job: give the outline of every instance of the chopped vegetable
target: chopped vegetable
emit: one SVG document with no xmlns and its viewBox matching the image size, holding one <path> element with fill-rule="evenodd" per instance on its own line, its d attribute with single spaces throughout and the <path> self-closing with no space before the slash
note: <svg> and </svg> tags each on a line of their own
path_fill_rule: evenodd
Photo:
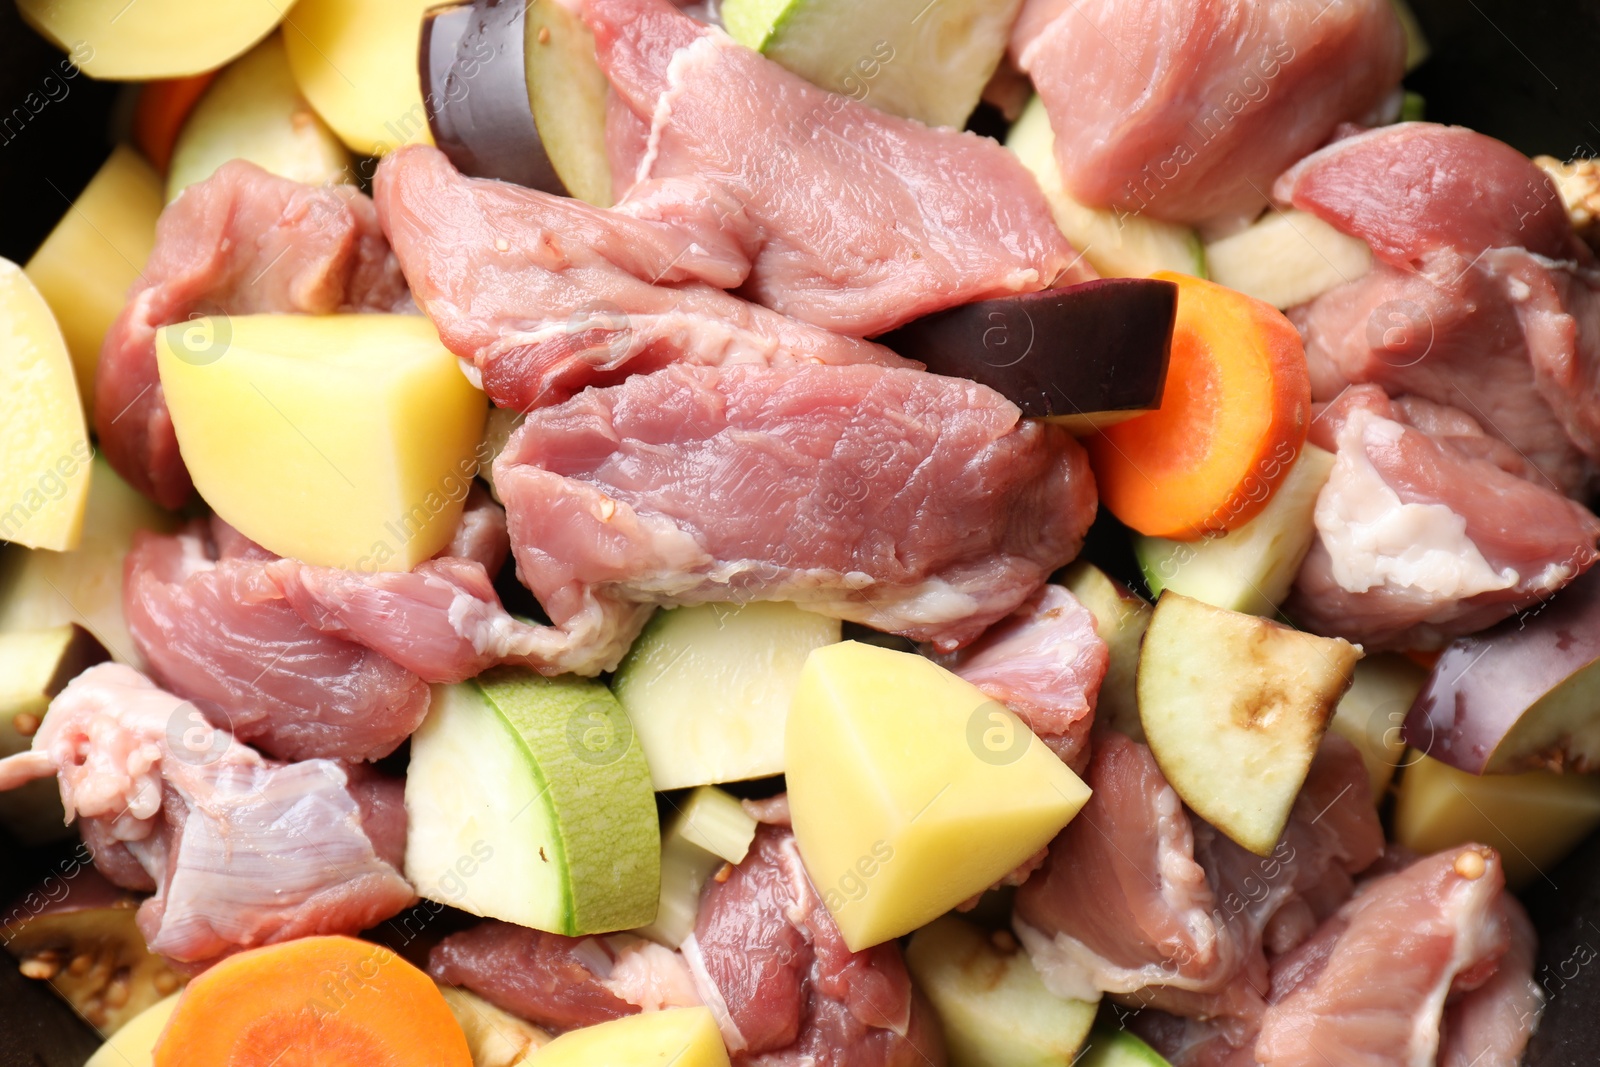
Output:
<svg viewBox="0 0 1600 1067">
<path fill-rule="evenodd" d="M 1371 270 L 1372 251 L 1362 239 L 1346 235 L 1312 214 L 1292 209 L 1272 211 L 1244 230 L 1207 245 L 1206 254 L 1212 280 L 1281 309 L 1303 304 L 1340 285 L 1357 280 Z"/>
<path fill-rule="evenodd" d="M 426 318 L 420 315 L 260 315 L 194 319 L 159 331 L 157 344 L 161 381 L 184 460 L 202 497 L 230 524 L 271 551 L 316 564 L 363 571 L 408 570 L 446 546 L 457 527 L 477 461 L 487 407 L 483 394 L 468 382 Z"/>
<path fill-rule="evenodd" d="M 1208 276 L 1205 249 L 1193 228 L 1118 209 L 1094 209 L 1079 202 L 1067 192 L 1054 153 L 1055 138 L 1042 99 L 1033 97 L 1007 136 L 1006 145 L 1035 176 L 1044 192 L 1057 226 L 1100 274 L 1107 277 L 1143 277 L 1159 271 L 1175 271 L 1204 278 Z"/>
<path fill-rule="evenodd" d="M 208 178 L 219 165 L 235 158 L 248 160 L 271 172 L 310 185 L 355 181 L 350 156 L 341 142 L 314 113 L 298 89 L 288 65 L 283 38 L 275 33 L 223 70 L 189 114 L 173 150 L 166 185 L 166 199 L 171 202 L 186 186 Z"/>
<path fill-rule="evenodd" d="M 83 0 L 18 0 L 18 11 L 33 28 L 71 56 L 75 65 L 92 78 L 118 80 L 169 79 L 211 71 L 248 50 L 276 26 L 288 7 L 277 0 Z"/>
<path fill-rule="evenodd" d="M 757 822 L 731 794 L 709 786 L 702 786 L 692 792 L 679 808 L 673 820 L 672 828 L 686 839 L 728 863 L 736 865 L 743 861 L 756 832 Z"/>
<path fill-rule="evenodd" d="M 1170 1067 L 1167 1061 L 1141 1039 L 1125 1029 L 1100 1026 L 1091 1032 L 1086 1050 L 1080 1059 L 1074 1062 L 1073 1067 Z"/>
<path fill-rule="evenodd" d="M 606 150 L 606 98 L 610 87 L 597 63 L 594 36 L 578 15 L 558 0 L 530 0 L 527 8 L 525 42 L 527 93 L 545 149 L 556 172 L 571 195 L 599 207 L 611 207 L 613 178 Z"/>
<path fill-rule="evenodd" d="M 497 669 L 457 686 L 436 687 L 428 717 L 413 737 L 405 792 L 408 821 L 406 875 L 422 896 L 469 912 L 559 934 L 577 935 L 637 928 L 654 919 L 659 897 L 660 830 L 646 764 L 623 709 L 601 683 L 569 677 L 548 679 L 521 669 Z"/>
<path fill-rule="evenodd" d="M 1113 426 L 1086 440 L 1104 505 L 1125 524 L 1145 535 L 1185 540 L 1241 527 L 1262 510 L 1292 468 L 1306 436 L 1310 414 L 1310 380 L 1299 334 L 1281 313 L 1265 304 L 1216 284 L 1178 274 L 1155 275 L 1179 283 L 1177 322 L 1161 409 Z"/>
<path fill-rule="evenodd" d="M 227 957 L 193 980 L 180 998 L 154 1053 L 154 1067 L 259 1067 L 316 1064 L 320 1067 L 354 1067 L 380 1063 L 390 1067 L 473 1067 L 466 1039 L 435 983 L 413 966 L 383 946 L 339 936 L 314 936 L 263 947 Z"/>
<path fill-rule="evenodd" d="M 190 76 L 149 81 L 141 85 L 134 113 L 132 135 L 134 143 L 160 174 L 166 173 L 180 131 L 191 111 L 218 73 L 214 70 Z"/>
<path fill-rule="evenodd" d="M 119 1030 L 85 1063 L 83 1067 L 152 1067 L 155 1046 L 178 1002 L 179 995 L 175 993 L 158 1002 L 147 1007 Z"/>
<path fill-rule="evenodd" d="M 440 991 L 466 1038 L 474 1067 L 514 1067 L 553 1039 L 549 1033 L 501 1009 L 463 988 L 440 986 Z"/>
<path fill-rule="evenodd" d="M 1021 0 L 951 0 L 931 5 L 925 0 L 879 0 L 869 5 L 849 0 L 724 0 L 720 13 L 731 36 L 819 86 L 880 109 L 934 126 L 963 127 L 1002 58 Z"/>
<path fill-rule="evenodd" d="M 431 143 L 417 67 L 423 12 L 436 0 L 303 0 L 294 6 L 291 32 L 284 36 L 289 62 L 301 91 L 316 111 L 353 152 L 364 155 L 381 155 L 405 143 Z"/>
<path fill-rule="evenodd" d="M 639 1014 L 570 1031 L 545 1046 L 527 1063 L 545 1067 L 728 1067 L 729 1057 L 712 1011 L 704 1007 L 683 1007 Z"/>
<path fill-rule="evenodd" d="M 841 622 L 780 602 L 760 602 L 743 605 L 709 604 L 660 611 L 654 616 L 618 668 L 611 687 L 628 714 L 650 766 L 655 789 L 662 790 L 770 776 L 784 772 L 783 726 L 805 659 L 812 650 L 840 640 Z"/>
<path fill-rule="evenodd" d="M 733 796 L 713 787 L 703 786 L 691 793 L 674 814 L 662 836 L 662 867 L 660 902 L 655 921 L 638 932 L 676 950 L 695 927 L 703 885 L 726 864 L 739 864 L 745 858 L 758 825 Z"/>
<path fill-rule="evenodd" d="M 812 652 L 801 678 L 786 728 L 787 781 L 794 831 L 807 870 L 851 950 L 858 951 L 910 932 L 990 886 L 1048 843 L 1088 800 L 1089 790 L 1014 714 L 969 683 L 921 656 L 845 641 Z"/>
<path fill-rule="evenodd" d="M 1526 887 L 1552 868 L 1600 825 L 1600 777 L 1535 771 L 1518 774 L 1473 775 L 1414 751 L 1406 754 L 1395 807 L 1394 838 L 1402 845 L 1425 855 L 1471 842 L 1487 845 L 1499 851 L 1509 885 L 1514 889 Z"/>
<path fill-rule="evenodd" d="M 1286 598 L 1316 535 L 1314 515 L 1318 494 L 1333 469 L 1334 455 L 1308 443 L 1269 502 L 1254 518 L 1229 532 L 1190 542 L 1134 535 L 1133 548 L 1153 595 L 1167 589 L 1228 610 L 1271 617 Z"/>
<path fill-rule="evenodd" d="M 1149 747 L 1173 789 L 1196 813 L 1240 845 L 1261 856 L 1272 853 L 1338 701 L 1349 685 L 1360 650 L 1348 642 L 1301 633 L 1262 618 L 1226 611 L 1168 591 L 1158 600 L 1144 639 L 1138 678 L 1140 716 Z"/>
<path fill-rule="evenodd" d="M 91 454 L 85 417 L 65 340 L 47 303 L 20 266 L 0 258 L 0 380 L 6 384 L 0 399 L 0 539 L 57 552 L 75 548 L 79 542 L 90 484 Z"/>
<path fill-rule="evenodd" d="M 161 181 L 150 165 L 128 146 L 118 145 L 27 263 L 24 269 L 54 313 L 72 357 L 79 393 L 86 412 L 93 412 L 95 379 L 102 341 L 146 263 L 154 246 L 157 219 L 162 209 Z"/>
<path fill-rule="evenodd" d="M 1080 560 L 1069 567 L 1064 584 L 1093 615 L 1097 634 L 1106 643 L 1109 654 L 1108 668 L 1100 688 L 1095 708 L 1096 718 L 1137 740 L 1143 740 L 1143 731 L 1139 721 L 1136 682 L 1140 648 L 1152 610 L 1148 602 L 1089 562 Z"/>
<path fill-rule="evenodd" d="M 1374 800 L 1381 801 L 1402 762 L 1405 747 L 1401 727 L 1416 695 L 1428 677 L 1428 672 L 1403 656 L 1382 653 L 1366 657 L 1356 664 L 1351 687 L 1340 700 L 1329 728 L 1354 744 L 1361 753 L 1371 778 Z"/>
<path fill-rule="evenodd" d="M 1047 989 L 1026 953 L 1020 952 L 1013 941 L 1006 952 L 996 947 L 995 940 L 1010 934 L 991 934 L 963 920 L 947 915 L 916 932 L 906 952 L 906 962 L 921 991 L 931 1000 L 943 1025 L 951 1067 L 1056 1067 L 1073 1063 L 1095 1019 L 1098 1004 L 1058 997 Z"/>
<path fill-rule="evenodd" d="M 77 624 L 71 623 L 47 629 L 0 632 L 0 758 L 27 750 L 52 698 L 77 674 L 110 655 L 94 636 Z M 0 823 L 21 842 L 32 845 L 71 836 L 55 781 L 43 779 L 0 794 Z"/>
</svg>

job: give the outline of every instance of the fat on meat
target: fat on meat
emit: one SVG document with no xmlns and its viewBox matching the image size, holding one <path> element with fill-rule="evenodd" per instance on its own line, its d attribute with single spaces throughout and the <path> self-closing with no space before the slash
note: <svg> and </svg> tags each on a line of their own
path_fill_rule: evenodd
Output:
<svg viewBox="0 0 1600 1067">
<path fill-rule="evenodd" d="M 1524 907 L 1508 893 L 1500 899 L 1510 930 L 1510 942 L 1493 975 L 1482 985 L 1447 1003 L 1441 1027 L 1438 1067 L 1517 1067 L 1545 1006 L 1545 995 L 1534 977 L 1537 936 Z"/>
<path fill-rule="evenodd" d="M 1453 442 L 1472 438 L 1457 418 L 1453 436 L 1441 440 L 1406 422 L 1407 406 L 1391 402 L 1375 385 L 1353 386 L 1315 416 L 1312 438 L 1337 452 L 1332 474 L 1318 496 L 1314 517 L 1317 533 L 1284 610 L 1304 628 L 1357 641 L 1369 649 L 1438 647 L 1453 637 L 1479 630 L 1554 593 L 1595 562 L 1600 519 L 1554 490 L 1509 472 L 1471 447 L 1459 448 Z M 1439 409 L 1411 407 L 1441 429 Z"/>
<path fill-rule="evenodd" d="M 161 685 L 196 702 L 239 738 L 278 758 L 374 759 L 386 755 L 420 725 L 429 703 L 428 683 L 458 682 L 510 657 L 504 635 L 536 629 L 509 616 L 490 582 L 509 554 L 504 512 L 481 487 L 472 487 L 455 537 L 441 555 L 407 572 L 351 572 L 276 557 L 216 517 L 175 534 L 138 533 L 125 565 L 124 612 L 135 642 Z"/>
<path fill-rule="evenodd" d="M 400 786 L 333 761 L 273 762 L 203 719 L 187 701 L 158 689 L 144 676 L 124 665 L 100 664 L 79 675 L 53 700 L 29 750 L 0 761 L 0 790 L 55 775 L 67 815 L 82 824 L 103 874 L 129 888 L 156 890 L 139 908 L 138 923 L 150 949 L 195 971 L 236 950 L 318 934 L 353 934 L 397 913 L 417 898 L 391 861 L 399 858 L 404 824 Z"/>
<path fill-rule="evenodd" d="M 564 404 L 532 413 L 494 463 L 494 482 L 505 504 L 518 574 L 554 622 L 547 637 L 560 643 L 543 668 L 591 673 L 614 666 L 655 605 L 787 599 L 811 610 L 933 643 L 943 653 L 961 647 L 1024 603 L 1055 570 L 1075 557 L 1096 508 L 1094 482 L 1082 448 L 1060 427 L 1020 418 L 1014 405 L 974 382 L 873 365 L 710 368 L 676 365 L 607 389 L 590 389 Z"/>
<path fill-rule="evenodd" d="M 1276 849 L 1267 857 L 1251 855 L 1187 812 L 1145 746 L 1111 730 L 1099 732 L 1086 781 L 1094 792 L 1088 804 L 1051 845 L 1045 865 L 1018 890 L 1013 926 L 1048 987 L 1059 996 L 1093 1000 L 1104 991 L 1128 1006 L 1217 1021 L 1218 1034 L 1236 1048 L 1253 1034 L 1269 990 L 1268 953 L 1291 949 L 1350 894 L 1353 875 L 1373 863 L 1383 850 L 1383 837 L 1358 751 L 1337 736 L 1326 736 Z"/>
<path fill-rule="evenodd" d="M 158 329 L 204 314 L 385 312 L 413 310 L 403 276 L 383 236 L 370 200 L 352 187 L 307 185 L 274 175 L 244 160 L 227 162 L 206 180 L 190 186 L 161 214 L 154 251 L 103 343 L 97 371 L 94 428 L 107 460 L 132 486 L 167 508 L 180 507 L 193 487 L 181 457 L 157 371 L 155 340 Z"/>
<path fill-rule="evenodd" d="M 807 876 L 791 831 L 765 824 L 759 828 L 749 853 L 724 882 L 711 881 L 704 891 L 694 932 L 682 949 L 704 1002 L 716 1016 L 736 1064 L 768 1067 L 943 1067 L 945 1054 L 940 1027 L 929 1006 L 914 989 L 897 944 L 890 942 L 852 954 Z"/>
<path fill-rule="evenodd" d="M 1305 339 L 1316 399 L 1329 401 L 1348 383 L 1376 383 L 1392 396 L 1411 395 L 1461 410 L 1515 449 L 1540 482 L 1575 495 L 1588 484 L 1600 445 L 1600 271 L 1573 229 L 1550 177 L 1510 146 L 1470 130 L 1425 123 L 1407 123 L 1348 136 L 1304 159 L 1279 179 L 1274 195 L 1369 243 L 1377 259 L 1371 272 L 1289 312 Z"/>
<path fill-rule="evenodd" d="M 584 0 L 584 17 L 595 34 L 600 61 L 615 94 L 634 114 L 612 133 L 613 158 L 626 159 L 642 122 L 650 129 L 621 210 L 657 196 L 662 181 L 682 181 L 679 192 L 690 197 L 731 196 L 751 230 L 753 265 L 741 292 L 758 303 L 817 326 L 853 336 L 875 336 L 922 315 L 977 300 L 1035 290 L 1094 276 L 1055 227 L 1042 193 L 1025 168 L 998 144 L 972 134 L 926 127 L 817 87 L 712 28 L 699 24 L 664 0 Z"/>
<path fill-rule="evenodd" d="M 1081 774 L 1088 764 L 1094 706 L 1109 663 L 1109 650 L 1097 632 L 1093 615 L 1065 587 L 1047 583 L 1009 617 L 994 624 L 974 643 L 942 660 L 942 664 L 1012 711 L 1072 769 Z"/>
<path fill-rule="evenodd" d="M 733 234 L 732 220 L 743 216 L 727 197 L 691 200 L 677 207 L 660 199 L 634 205 L 634 214 L 602 210 L 577 201 L 503 183 L 463 177 L 436 148 L 417 146 L 396 150 L 379 165 L 374 186 L 376 208 L 417 300 L 450 350 L 473 365 L 487 394 L 497 405 L 522 411 L 559 402 L 588 386 L 614 384 L 629 376 L 676 363 L 713 365 L 822 363 L 914 366 L 885 348 L 804 325 L 722 291 L 742 281 L 749 264 Z M 719 210 L 731 221 L 724 228 L 693 224 L 692 216 Z"/>
<path fill-rule="evenodd" d="M 1397 94 L 1405 53 L 1404 32 L 1388 0 L 1282 0 L 1268 4 L 1232 0 L 1028 0 L 1012 32 L 1009 55 L 1034 83 L 1051 118 L 1060 170 L 1073 196 L 1089 205 L 1191 223 L 1238 224 L 1260 213 L 1274 179 L 1292 163 L 1325 142 L 1341 123 L 1371 119 Z"/>
</svg>

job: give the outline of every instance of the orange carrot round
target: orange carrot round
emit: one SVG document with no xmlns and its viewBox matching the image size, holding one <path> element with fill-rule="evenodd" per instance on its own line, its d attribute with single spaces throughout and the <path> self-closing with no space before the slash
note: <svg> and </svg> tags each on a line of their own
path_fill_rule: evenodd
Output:
<svg viewBox="0 0 1600 1067">
<path fill-rule="evenodd" d="M 1112 426 L 1085 440 L 1104 504 L 1123 523 L 1146 535 L 1185 540 L 1237 528 L 1259 513 L 1297 458 L 1309 426 L 1310 382 L 1301 340 L 1292 324 L 1276 308 L 1214 283 L 1168 271 L 1153 276 L 1179 284 L 1179 295 L 1172 351 L 1160 409 Z"/>
<path fill-rule="evenodd" d="M 185 989 L 154 1051 L 154 1067 L 388 1067 L 473 1067 L 466 1038 L 435 984 L 419 970 L 382 946 L 346 937 L 319 936 L 267 946 L 228 957 L 193 980 Z"/>
<path fill-rule="evenodd" d="M 156 169 L 165 175 L 177 137 L 185 120 L 216 74 L 212 71 L 192 76 L 151 81 L 144 84 L 139 93 L 133 121 L 133 138 L 136 145 Z"/>
</svg>

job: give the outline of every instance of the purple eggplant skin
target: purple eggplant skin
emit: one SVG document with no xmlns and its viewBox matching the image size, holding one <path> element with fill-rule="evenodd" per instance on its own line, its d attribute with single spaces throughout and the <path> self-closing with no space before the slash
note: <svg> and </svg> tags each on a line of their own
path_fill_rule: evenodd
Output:
<svg viewBox="0 0 1600 1067">
<path fill-rule="evenodd" d="M 419 53 L 419 70 L 431 132 L 435 142 L 458 170 L 471 177 L 496 179 L 563 196 L 568 194 L 545 149 L 531 107 L 526 81 L 525 0 L 479 0 L 469 3 L 431 8 L 425 13 Z"/>
<path fill-rule="evenodd" d="M 1600 568 L 1589 571 L 1539 605 L 1484 632 L 1458 639 L 1445 649 L 1413 705 L 1403 727 L 1404 740 L 1410 747 L 1472 774 L 1509 773 L 1538 769 L 1586 772 L 1600 769 Z"/>
<path fill-rule="evenodd" d="M 924 362 L 930 372 L 973 380 L 996 390 L 1021 408 L 1024 416 L 1064 420 L 1076 433 L 1158 408 L 1165 382 L 1177 303 L 1177 286 L 1171 282 L 1144 278 L 1095 279 L 1065 288 L 980 301 L 928 315 L 875 339 L 904 356 Z"/>
</svg>

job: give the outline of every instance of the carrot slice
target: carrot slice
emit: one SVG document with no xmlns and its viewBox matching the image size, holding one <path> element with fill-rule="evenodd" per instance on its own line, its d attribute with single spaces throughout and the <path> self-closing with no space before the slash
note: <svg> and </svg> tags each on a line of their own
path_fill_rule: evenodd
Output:
<svg viewBox="0 0 1600 1067">
<path fill-rule="evenodd" d="M 383 946 L 346 937 L 319 936 L 267 946 L 228 957 L 193 980 L 184 991 L 154 1051 L 154 1067 L 388 1067 L 473 1067 L 466 1039 L 437 986 L 422 972 Z"/>
<path fill-rule="evenodd" d="M 185 120 L 216 74 L 212 71 L 192 76 L 151 81 L 144 84 L 139 93 L 133 120 L 133 137 L 135 144 L 160 173 L 166 174 L 177 137 Z"/>
<path fill-rule="evenodd" d="M 1309 423 L 1310 383 L 1303 347 L 1294 326 L 1272 306 L 1214 283 L 1170 272 L 1153 275 L 1179 285 L 1179 295 L 1171 356 L 1160 409 L 1111 426 L 1085 440 L 1103 502 L 1121 522 L 1146 535 L 1185 540 L 1237 528 L 1258 514 L 1293 465 L 1305 440 Z"/>
</svg>

